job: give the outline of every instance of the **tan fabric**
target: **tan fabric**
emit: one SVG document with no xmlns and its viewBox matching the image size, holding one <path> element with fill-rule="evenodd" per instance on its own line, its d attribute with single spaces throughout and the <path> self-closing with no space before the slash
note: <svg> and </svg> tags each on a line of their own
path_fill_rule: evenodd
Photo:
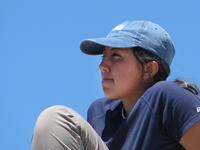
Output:
<svg viewBox="0 0 200 150">
<path fill-rule="evenodd" d="M 59 106 L 53 106 L 43 111 L 38 118 L 35 128 L 32 141 L 32 150 L 108 150 L 108 148 L 107 147 L 99 136 L 85 119 L 81 117 L 78 113 L 71 109 L 67 107 L 57 105 Z"/>
</svg>

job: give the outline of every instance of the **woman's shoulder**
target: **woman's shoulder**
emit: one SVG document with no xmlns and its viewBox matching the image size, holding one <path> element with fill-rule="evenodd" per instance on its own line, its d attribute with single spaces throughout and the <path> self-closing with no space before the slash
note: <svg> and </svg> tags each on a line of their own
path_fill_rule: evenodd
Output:
<svg viewBox="0 0 200 150">
<path fill-rule="evenodd" d="M 161 89 L 159 88 L 164 89 L 171 87 L 174 87 L 178 84 L 171 81 L 160 81 L 156 83 L 152 86 L 152 88 L 156 88 Z"/>
<path fill-rule="evenodd" d="M 182 81 L 181 79 L 179 83 L 178 80 L 174 80 L 176 81 L 160 81 L 154 84 L 150 89 L 154 91 L 160 91 L 165 92 L 169 93 L 168 92 L 172 93 L 183 92 L 185 91 L 187 93 L 191 93 L 197 96 L 198 96 L 199 89 L 198 88 L 196 85 L 190 83 L 184 82 L 186 84 L 182 84 L 181 80 Z"/>
<path fill-rule="evenodd" d="M 176 91 L 176 92 L 180 90 L 184 90 L 187 89 L 187 88 L 175 82 L 171 81 L 160 81 L 156 83 L 151 87 L 150 86 L 149 90 L 157 92 L 171 92 Z"/>
<path fill-rule="evenodd" d="M 177 89 L 177 87 L 180 88 L 180 87 L 181 86 L 176 83 L 169 81 L 160 81 L 156 83 L 149 88 L 145 93 L 146 94 L 151 94 L 149 93 L 153 94 L 164 93 L 168 93 L 172 90 L 173 91 L 172 89 Z"/>
<path fill-rule="evenodd" d="M 193 92 L 191 89 L 176 82 L 170 81 L 160 81 L 156 83 L 146 91 L 145 95 L 155 95 L 159 96 L 158 95 L 166 98 L 166 97 L 168 98 L 175 99 L 182 98 L 180 99 L 185 98 L 193 98 L 193 97 L 198 99 L 198 98 Z"/>
</svg>

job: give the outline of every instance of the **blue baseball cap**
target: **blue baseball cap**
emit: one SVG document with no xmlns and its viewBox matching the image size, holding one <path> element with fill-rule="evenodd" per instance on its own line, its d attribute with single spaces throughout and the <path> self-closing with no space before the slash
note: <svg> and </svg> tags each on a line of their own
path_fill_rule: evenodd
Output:
<svg viewBox="0 0 200 150">
<path fill-rule="evenodd" d="M 147 21 L 126 21 L 121 24 L 117 26 L 110 32 L 106 38 L 101 38 L 87 39 L 83 40 L 80 44 L 80 49 L 83 53 L 91 55 L 95 55 L 102 54 L 105 47 L 105 46 L 119 48 L 123 48 L 140 47 L 146 50 L 155 54 L 161 58 L 163 60 L 170 66 L 172 62 L 173 58 L 175 54 L 175 49 L 172 40 L 167 32 L 160 26 L 154 23 Z"/>
</svg>

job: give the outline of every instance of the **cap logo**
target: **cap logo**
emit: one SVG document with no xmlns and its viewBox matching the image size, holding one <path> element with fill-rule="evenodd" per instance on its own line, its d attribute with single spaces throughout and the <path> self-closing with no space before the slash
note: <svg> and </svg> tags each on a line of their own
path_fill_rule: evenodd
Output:
<svg viewBox="0 0 200 150">
<path fill-rule="evenodd" d="M 120 31 L 128 24 L 133 21 L 126 21 L 121 24 L 115 27 L 109 34 L 118 34 L 119 32 Z"/>
<path fill-rule="evenodd" d="M 120 30 L 127 24 L 121 24 L 119 25 L 112 30 Z"/>
</svg>

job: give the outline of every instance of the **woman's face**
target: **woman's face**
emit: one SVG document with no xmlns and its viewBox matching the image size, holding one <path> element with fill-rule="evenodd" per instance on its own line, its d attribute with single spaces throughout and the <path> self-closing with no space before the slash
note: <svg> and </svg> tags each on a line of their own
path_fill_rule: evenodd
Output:
<svg viewBox="0 0 200 150">
<path fill-rule="evenodd" d="M 101 70 L 102 84 L 103 90 L 106 97 L 110 99 L 122 99 L 120 100 L 130 99 L 142 92 L 142 67 L 141 65 L 135 57 L 133 53 L 132 48 L 123 48 L 105 47 L 105 51 L 103 53 L 103 57 L 102 61 L 99 66 L 100 70 Z"/>
</svg>

